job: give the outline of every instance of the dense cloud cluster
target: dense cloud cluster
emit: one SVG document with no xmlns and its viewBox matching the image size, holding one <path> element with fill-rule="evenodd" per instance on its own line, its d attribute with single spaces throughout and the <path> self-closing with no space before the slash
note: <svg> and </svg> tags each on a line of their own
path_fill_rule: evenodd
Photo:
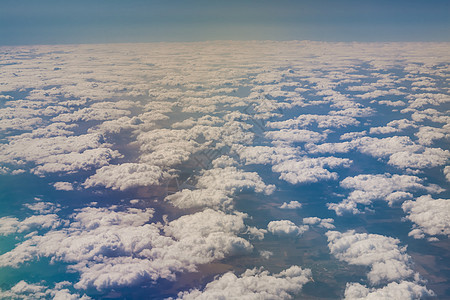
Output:
<svg viewBox="0 0 450 300">
<path fill-rule="evenodd" d="M 122 287 L 157 283 L 160 279 L 175 281 L 179 273 L 196 272 L 199 266 L 236 256 L 257 254 L 268 260 L 274 254 L 251 244 L 255 241 L 263 244 L 267 233 L 290 237 L 290 241 L 302 239 L 311 226 L 333 231 L 340 223 L 326 216 L 304 217 L 310 203 L 303 202 L 302 193 L 291 201 L 280 198 L 288 187 L 302 191 L 326 184 L 326 196 L 313 200 L 337 214 L 357 214 L 370 209 L 374 201 L 386 201 L 391 209 L 402 207 L 404 220 L 412 222 L 411 236 L 418 239 L 428 236 L 431 242 L 450 234 L 449 199 L 434 199 L 447 188 L 434 178 L 440 175 L 450 182 L 449 150 L 444 147 L 450 136 L 450 118 L 444 108 L 450 101 L 445 85 L 450 57 L 447 44 L 411 44 L 381 43 L 263 42 L 211 42 L 197 43 L 6 47 L 0 48 L 2 64 L 0 75 L 0 176 L 20 177 L 27 173 L 41 177 L 58 196 L 79 192 L 101 194 L 107 189 L 121 195 L 133 194 L 132 200 L 93 202 L 89 199 L 78 199 L 76 204 L 57 205 L 58 200 L 39 200 L 23 204 L 19 212 L 0 215 L 0 236 L 17 239 L 17 244 L 0 254 L 0 265 L 15 268 L 44 257 L 67 265 L 69 271 L 79 275 L 75 282 L 50 285 L 16 282 L 0 295 L 12 298 L 42 297 L 89 298 L 72 290 L 97 289 L 99 293 Z M 433 294 L 421 281 L 401 240 L 377 234 L 327 231 L 330 253 L 343 262 L 368 267 L 367 284 L 348 283 L 345 292 L 346 299 L 413 299 Z M 297 294 L 311 278 L 311 271 L 297 266 L 284 266 L 285 270 L 277 274 L 250 268 L 239 276 L 230 271 L 207 284 L 178 294 L 181 299 L 210 299 L 235 297 L 253 299 L 287 299 Z M 249 194 L 255 195 L 256 206 L 267 219 L 262 228 L 247 225 L 257 212 L 244 214 L 236 209 Z M 135 199 L 135 193 L 145 193 L 143 187 L 155 194 L 145 199 Z M 167 215 L 159 216 L 160 206 Z"/>
<path fill-rule="evenodd" d="M 328 208 L 335 211 L 337 215 L 341 215 L 347 212 L 356 214 L 361 212 L 357 207 L 359 205 L 369 205 L 375 200 L 382 200 L 387 201 L 390 206 L 397 202 L 413 198 L 412 192 L 419 190 L 423 190 L 427 192 L 439 193 L 444 190 L 438 186 L 433 184 L 427 186 L 423 185 L 423 180 L 416 176 L 391 174 L 365 175 L 358 175 L 354 177 L 348 177 L 340 182 L 341 187 L 348 189 L 352 189 L 348 197 L 339 203 L 329 203 Z"/>
<path fill-rule="evenodd" d="M 217 279 L 207 284 L 202 291 L 195 289 L 188 292 L 179 293 L 178 298 L 187 300 L 192 299 L 284 299 L 292 299 L 292 294 L 297 294 L 302 289 L 303 285 L 312 279 L 312 274 L 310 269 L 303 269 L 297 266 L 293 266 L 288 269 L 284 270 L 280 273 L 271 275 L 268 271 L 264 271 L 260 269 L 249 269 L 239 276 L 229 272 Z"/>
<path fill-rule="evenodd" d="M 327 232 L 328 244 L 331 253 L 338 259 L 349 263 L 350 264 L 361 265 L 371 267 L 367 277 L 371 286 L 375 286 L 378 288 L 368 288 L 358 283 L 353 283 L 347 284 L 345 295 L 346 299 L 378 299 L 375 297 L 380 297 L 380 299 L 389 299 L 389 297 L 401 297 L 405 299 L 412 299 L 426 295 L 432 295 L 434 292 L 428 291 L 421 281 L 418 273 L 413 272 L 411 258 L 406 252 L 406 247 L 399 246 L 400 240 L 376 234 L 356 233 L 352 230 L 344 233 L 333 231 Z M 383 287 L 378 287 L 381 285 L 386 285 Z"/>
<path fill-rule="evenodd" d="M 413 201 L 412 200 L 404 202 L 402 206 L 403 210 L 407 213 L 406 219 L 407 219 L 414 223 L 413 230 L 408 234 L 417 239 L 424 238 L 426 234 L 432 236 L 439 235 L 450 236 L 450 199 L 433 199 L 430 194 L 420 197 Z"/>
<path fill-rule="evenodd" d="M 244 222 L 246 215 L 241 213 L 227 214 L 211 210 L 206 210 L 195 214 L 183 216 L 167 224 L 149 223 L 155 210 L 131 208 L 121 211 L 111 208 L 86 207 L 77 211 L 69 220 L 58 219 L 56 214 L 49 214 L 30 217 L 22 221 L 9 218 L 1 218 L 1 231 L 3 235 L 32 230 L 36 228 L 54 228 L 43 235 L 35 234 L 20 243 L 12 250 L 0 255 L 0 266 L 18 267 L 25 262 L 42 257 L 46 257 L 69 263 L 69 268 L 80 273 L 81 277 L 75 287 L 84 289 L 92 286 L 100 290 L 111 287 L 135 285 L 145 280 L 156 280 L 160 278 L 175 280 L 177 271 L 195 271 L 197 265 L 206 263 L 229 256 L 250 253 L 254 247 L 247 241 L 237 235 L 245 233 L 248 229 Z"/>
<path fill-rule="evenodd" d="M 77 293 L 73 293 L 67 288 L 72 285 L 70 282 L 66 281 L 56 283 L 54 287 L 50 288 L 41 284 L 30 284 L 23 280 L 14 285 L 10 290 L 4 291 L 0 290 L 0 297 L 4 299 L 45 299 L 68 300 L 88 300 L 92 298 L 85 295 L 81 295 Z"/>
</svg>

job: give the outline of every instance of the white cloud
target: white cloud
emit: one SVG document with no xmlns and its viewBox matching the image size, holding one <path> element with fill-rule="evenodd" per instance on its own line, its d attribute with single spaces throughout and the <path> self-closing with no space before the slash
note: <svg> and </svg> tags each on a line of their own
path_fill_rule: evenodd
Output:
<svg viewBox="0 0 450 300">
<path fill-rule="evenodd" d="M 369 107 L 359 108 L 361 107 L 353 107 L 351 108 L 347 108 L 342 110 L 334 111 L 330 111 L 329 114 L 332 115 L 339 115 L 344 116 L 348 118 L 354 118 L 358 117 L 359 118 L 372 116 L 375 112 L 375 110 Z"/>
<path fill-rule="evenodd" d="M 4 144 L 0 146 L 0 157 L 4 162 L 21 164 L 25 161 L 33 162 L 36 166 L 32 171 L 37 174 L 42 175 L 48 172 L 74 172 L 80 170 L 85 170 L 94 167 L 98 167 L 107 164 L 111 159 L 121 157 L 120 153 L 114 150 L 108 148 L 109 144 L 104 143 L 102 135 L 96 134 L 85 134 L 77 136 L 60 136 L 36 138 L 20 137 L 11 140 L 9 144 Z"/>
<path fill-rule="evenodd" d="M 421 190 L 434 193 L 438 193 L 444 191 L 438 186 L 433 184 L 425 186 L 422 179 L 418 177 L 409 175 L 392 175 L 387 173 L 373 175 L 363 174 L 352 177 L 348 177 L 340 182 L 341 187 L 348 189 L 352 189 L 348 197 L 339 203 L 327 203 L 329 209 L 335 210 L 337 216 L 347 212 L 355 214 L 361 212 L 357 209 L 357 205 L 370 205 L 375 200 L 383 200 L 388 202 L 391 207 L 396 202 L 398 202 L 413 198 L 412 191 Z"/>
<path fill-rule="evenodd" d="M 57 228 L 63 224 L 63 223 L 56 214 L 47 214 L 45 215 L 35 215 L 28 217 L 21 221 L 20 222 L 17 218 L 5 217 L 0 218 L 0 235 L 7 235 L 15 233 L 21 233 L 35 229 L 53 229 Z"/>
<path fill-rule="evenodd" d="M 293 119 L 289 119 L 285 121 L 271 122 L 267 122 L 267 127 L 272 128 L 280 129 L 311 126 L 316 123 L 318 128 L 340 128 L 350 126 L 355 126 L 359 125 L 359 121 L 352 117 L 335 115 L 319 115 L 307 114 L 303 114 Z"/>
<path fill-rule="evenodd" d="M 310 226 L 304 225 L 298 226 L 293 223 L 292 221 L 286 220 L 282 220 L 278 221 L 270 221 L 267 227 L 268 231 L 272 233 L 272 234 L 284 236 L 284 235 L 289 236 L 297 236 L 302 234 L 308 230 Z"/>
<path fill-rule="evenodd" d="M 198 189 L 192 190 L 188 189 L 184 189 L 166 197 L 165 200 L 169 202 L 176 207 L 184 209 L 190 208 L 201 207 L 209 207 L 217 209 L 224 209 L 231 208 L 233 204 L 233 199 L 227 195 L 227 192 L 211 188 L 209 189 Z"/>
<path fill-rule="evenodd" d="M 448 95 L 439 93 L 424 93 L 420 94 L 408 95 L 407 98 L 410 99 L 409 103 L 409 107 L 414 108 L 420 108 L 424 106 L 431 105 L 437 106 L 450 102 L 450 98 Z"/>
<path fill-rule="evenodd" d="M 169 178 L 169 175 L 160 168 L 161 167 L 140 163 L 125 163 L 118 165 L 111 165 L 105 166 L 97 170 L 95 174 L 89 177 L 83 184 L 86 188 L 97 186 L 102 186 L 116 190 L 125 190 L 133 187 L 155 185 L 160 184 L 164 179 Z"/>
<path fill-rule="evenodd" d="M 442 128 L 440 128 L 428 126 L 422 126 L 420 127 L 418 132 L 415 133 L 415 135 L 418 139 L 418 142 L 423 145 L 432 145 L 435 140 L 444 139 L 442 138 L 449 139 L 450 137 L 450 126 L 446 125 Z"/>
<path fill-rule="evenodd" d="M 435 296 L 434 292 L 426 288 L 426 287 L 415 282 L 403 281 L 398 282 L 393 282 L 381 288 L 368 288 L 365 286 L 358 283 L 353 283 L 347 284 L 345 292 L 345 300 L 394 300 L 392 299 L 401 300 L 406 300 L 421 299 L 428 296 Z"/>
<path fill-rule="evenodd" d="M 48 202 L 37 202 L 35 203 L 28 203 L 24 204 L 24 206 L 33 211 L 38 212 L 41 214 L 55 213 L 61 210 L 60 208 L 60 204 L 56 204 Z"/>
<path fill-rule="evenodd" d="M 446 180 L 450 182 L 450 166 L 446 166 L 443 170 L 443 172 L 445 176 Z"/>
<path fill-rule="evenodd" d="M 245 172 L 234 167 L 226 167 L 224 168 L 215 168 L 204 171 L 198 179 L 197 186 L 199 188 L 223 190 L 232 193 L 239 191 L 250 189 L 258 193 L 263 193 L 267 195 L 272 194 L 275 189 L 275 185 L 266 185 L 261 178 L 256 172 Z"/>
<path fill-rule="evenodd" d="M 374 127 L 370 128 L 370 134 L 387 134 L 399 132 L 403 131 L 404 129 L 413 128 L 417 128 L 417 125 L 413 121 L 405 119 L 401 119 L 399 120 L 395 120 L 390 122 L 385 125 L 387 126 L 378 127 Z"/>
<path fill-rule="evenodd" d="M 278 131 L 269 131 L 265 132 L 266 138 L 273 140 L 274 143 L 281 142 L 296 143 L 300 142 L 315 143 L 326 139 L 327 135 L 326 133 L 320 133 L 308 130 L 302 129 L 282 129 Z"/>
<path fill-rule="evenodd" d="M 300 156 L 303 153 L 298 148 L 290 147 L 286 145 L 276 147 L 264 146 L 242 147 L 236 147 L 236 151 L 237 151 L 241 159 L 247 164 L 276 164 L 286 160 L 293 159 Z"/>
<path fill-rule="evenodd" d="M 310 217 L 306 218 L 303 218 L 303 224 L 310 225 L 317 225 L 320 227 L 328 229 L 333 229 L 336 227 L 332 224 L 334 221 L 334 219 L 330 218 L 320 219 L 322 218 L 314 217 Z"/>
<path fill-rule="evenodd" d="M 388 164 L 392 165 L 399 168 L 406 169 L 410 168 L 417 169 L 429 168 L 444 165 L 450 157 L 450 151 L 437 148 L 428 148 L 413 142 L 408 136 L 395 136 L 384 138 L 362 137 L 350 141 L 338 143 L 325 143 L 318 145 L 311 144 L 307 145 L 307 150 L 311 153 L 346 153 L 354 149 L 356 149 L 362 153 L 378 158 L 388 158 Z"/>
<path fill-rule="evenodd" d="M 23 280 L 22 280 L 16 284 L 9 290 L 0 290 L 0 298 L 5 299 L 44 299 L 51 298 L 57 300 L 87 300 L 92 298 L 85 295 L 81 295 L 77 293 L 73 293 L 66 287 L 71 284 L 67 282 L 60 282 L 55 284 L 54 288 L 50 288 L 41 284 L 30 284 Z"/>
<path fill-rule="evenodd" d="M 69 191 L 73 190 L 73 184 L 69 182 L 56 182 L 52 185 L 54 186 L 56 190 Z"/>
<path fill-rule="evenodd" d="M 245 172 L 233 166 L 227 166 L 222 168 L 216 167 L 202 172 L 199 176 L 195 177 L 196 182 L 195 189 L 184 188 L 171 195 L 167 196 L 164 200 L 169 202 L 173 205 L 180 208 L 209 207 L 217 209 L 228 209 L 232 208 L 233 202 L 232 196 L 239 192 L 247 190 L 253 190 L 258 193 L 262 193 L 269 195 L 273 193 L 275 189 L 275 185 L 266 185 L 258 174 L 254 172 Z M 217 161 L 213 161 L 213 165 L 218 165 Z M 220 158 L 219 163 L 224 159 Z"/>
<path fill-rule="evenodd" d="M 352 161 L 348 159 L 338 158 L 330 156 L 331 157 L 326 157 L 310 158 L 306 157 L 295 160 L 287 160 L 273 166 L 272 169 L 274 172 L 281 173 L 280 178 L 281 179 L 293 184 L 315 182 L 322 180 L 335 180 L 338 178 L 338 174 L 327 170 L 326 168 L 349 167 Z"/>
<path fill-rule="evenodd" d="M 297 209 L 302 207 L 302 204 L 297 201 L 291 201 L 288 203 L 284 202 L 280 207 L 280 209 Z"/>
<path fill-rule="evenodd" d="M 411 266 L 411 260 L 410 256 L 406 254 L 406 247 L 399 246 L 400 240 L 376 234 L 356 233 L 352 230 L 344 233 L 333 231 L 327 232 L 329 250 L 337 259 L 344 261 L 350 264 L 369 266 L 371 270 L 367 275 L 369 282 L 374 285 L 410 278 L 415 274 Z"/>
<path fill-rule="evenodd" d="M 248 216 L 242 213 L 228 214 L 208 209 L 195 214 L 183 216 L 165 225 L 158 223 L 147 223 L 154 213 L 153 209 L 143 209 L 129 208 L 124 211 L 117 211 L 113 208 L 102 208 L 86 207 L 74 213 L 62 228 L 49 231 L 42 235 L 35 234 L 19 244 L 12 250 L 0 255 L 0 265 L 16 267 L 22 263 L 47 256 L 53 260 L 63 261 L 69 264 L 68 268 L 80 272 L 80 278 L 74 287 L 83 289 L 94 287 L 100 290 L 112 287 L 135 285 L 147 280 L 153 281 L 162 278 L 175 281 L 176 273 L 186 271 L 196 271 L 196 265 L 204 264 L 233 255 L 247 254 L 253 250 L 252 245 L 246 240 L 236 235 L 248 233 L 243 220 Z M 31 222 L 15 222 L 13 228 L 23 228 Z"/>
<path fill-rule="evenodd" d="M 424 238 L 425 234 L 433 236 L 436 235 L 445 235 L 450 236 L 450 199 L 433 199 L 430 194 L 425 196 L 422 196 L 413 201 L 412 200 L 404 202 L 402 206 L 405 213 L 407 213 L 406 219 L 407 219 L 414 223 L 413 228 L 409 235 L 417 239 Z"/>
<path fill-rule="evenodd" d="M 177 298 L 186 300 L 193 299 L 199 300 L 214 299 L 288 299 L 292 299 L 292 295 L 299 293 L 304 285 L 312 279 L 312 274 L 310 269 L 303 269 L 297 266 L 291 266 L 291 267 L 277 274 L 271 275 L 268 271 L 264 271 L 260 269 L 248 269 L 238 277 L 230 271 L 217 279 L 207 284 L 203 290 L 194 289 L 187 292 L 180 292 Z"/>
<path fill-rule="evenodd" d="M 362 131 L 360 132 L 350 132 L 342 134 L 340 137 L 341 140 L 353 140 L 353 139 L 361 137 L 366 135 L 367 133 L 366 131 Z"/>
</svg>

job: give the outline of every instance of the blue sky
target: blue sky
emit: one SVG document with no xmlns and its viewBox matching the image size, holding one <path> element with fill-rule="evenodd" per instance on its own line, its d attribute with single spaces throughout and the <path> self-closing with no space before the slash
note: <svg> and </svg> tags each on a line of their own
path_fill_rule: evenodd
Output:
<svg viewBox="0 0 450 300">
<path fill-rule="evenodd" d="M 234 0 L 220 1 L 209 0 L 183 1 L 176 0 L 154 1 L 132 0 L 128 1 L 108 0 L 76 1 L 54 0 L 1 0 L 0 5 L 0 45 L 118 42 L 187 41 L 220 40 L 224 39 L 243 40 L 263 39 L 278 40 L 367 41 L 450 41 L 450 8 L 449 1 L 436 0 L 426 1 L 411 0 L 407 1 L 334 1 L 330 0 L 302 1 L 281 0 L 277 1 L 238 1 Z"/>
</svg>

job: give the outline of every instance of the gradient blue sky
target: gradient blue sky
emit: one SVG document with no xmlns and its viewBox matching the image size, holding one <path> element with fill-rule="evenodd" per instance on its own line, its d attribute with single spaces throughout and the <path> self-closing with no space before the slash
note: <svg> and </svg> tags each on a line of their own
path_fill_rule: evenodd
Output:
<svg viewBox="0 0 450 300">
<path fill-rule="evenodd" d="M 228 0 L 224 1 L 204 0 L 189 1 L 173 0 L 70 0 L 0 0 L 0 45 L 83 43 L 123 42 L 181 41 L 225 40 L 259 40 L 263 39 L 280 40 L 363 41 L 450 41 L 450 0 L 383 0 L 373 1 L 331 0 L 301 1 L 286 0 L 270 1 L 265 0 L 247 1 Z"/>
</svg>

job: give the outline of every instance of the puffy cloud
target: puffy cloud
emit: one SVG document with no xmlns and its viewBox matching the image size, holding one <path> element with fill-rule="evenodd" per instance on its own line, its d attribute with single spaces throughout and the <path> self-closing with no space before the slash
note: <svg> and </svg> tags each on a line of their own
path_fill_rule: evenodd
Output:
<svg viewBox="0 0 450 300">
<path fill-rule="evenodd" d="M 291 201 L 288 203 L 284 202 L 280 207 L 280 209 L 297 209 L 302 207 L 302 204 L 297 201 Z"/>
<path fill-rule="evenodd" d="M 19 221 L 17 218 L 5 217 L 0 218 L 0 234 L 4 235 L 8 235 L 16 232 L 20 233 L 28 231 L 34 229 L 53 229 L 58 227 L 62 225 L 63 223 L 56 214 L 48 214 L 46 215 L 34 215 L 24 219 L 25 220 Z"/>
<path fill-rule="evenodd" d="M 450 126 L 445 125 L 443 128 L 439 128 L 428 126 L 421 126 L 418 132 L 414 134 L 418 138 L 418 142 L 423 145 L 430 145 L 436 140 L 445 138 L 448 139 L 450 138 Z"/>
<path fill-rule="evenodd" d="M 276 274 L 271 275 L 268 271 L 264 271 L 260 269 L 248 269 L 241 275 L 237 276 L 231 272 L 226 273 L 217 279 L 207 284 L 203 290 L 194 289 L 187 292 L 180 292 L 177 298 L 186 300 L 193 299 L 241 299 L 291 299 L 293 295 L 299 293 L 304 285 L 312 279 L 312 274 L 310 269 L 303 269 L 297 266 L 291 266 L 291 267 Z"/>
<path fill-rule="evenodd" d="M 353 229 L 344 233 L 333 231 L 327 232 L 329 250 L 337 259 L 344 261 L 350 264 L 369 266 L 371 269 L 367 276 L 369 282 L 373 285 L 410 278 L 415 274 L 411 267 L 411 260 L 410 256 L 406 254 L 406 247 L 399 246 L 400 240 L 376 234 L 356 233 Z"/>
<path fill-rule="evenodd" d="M 70 191 L 73 190 L 73 184 L 69 182 L 56 182 L 52 185 L 54 186 L 56 190 Z"/>
<path fill-rule="evenodd" d="M 166 197 L 165 200 L 169 202 L 173 205 L 180 208 L 207 207 L 218 209 L 227 209 L 231 208 L 233 203 L 232 196 L 236 193 L 246 190 L 253 190 L 258 193 L 263 193 L 267 195 L 272 194 L 275 189 L 275 185 L 266 185 L 258 174 L 254 172 L 245 172 L 233 166 L 227 166 L 223 168 L 215 168 L 203 171 L 200 175 L 195 178 L 197 182 L 194 190 L 185 188 L 173 194 Z M 218 165 L 217 161 L 213 161 L 213 165 Z"/>
<path fill-rule="evenodd" d="M 113 107 L 117 104 L 113 102 L 103 102 L 101 103 L 95 103 L 89 107 L 85 107 L 75 111 L 71 113 L 66 113 L 60 114 L 52 119 L 52 121 L 57 122 L 65 122 L 90 121 L 98 120 L 98 121 L 119 119 L 118 118 L 129 115 L 131 112 L 125 109 L 118 109 Z"/>
<path fill-rule="evenodd" d="M 237 162 L 232 158 L 228 156 L 224 155 L 221 156 L 213 160 L 211 163 L 214 168 L 221 168 L 233 166 L 237 164 Z"/>
<path fill-rule="evenodd" d="M 377 98 L 382 96 L 393 95 L 404 95 L 405 93 L 395 89 L 392 89 L 388 90 L 378 90 L 370 92 L 364 93 L 365 94 L 355 95 L 355 96 L 360 98 L 363 99 L 372 99 Z"/>
<path fill-rule="evenodd" d="M 269 139 L 273 140 L 275 142 L 281 142 L 296 143 L 301 142 L 316 143 L 325 139 L 326 139 L 327 135 L 326 133 L 320 133 L 308 130 L 300 129 L 282 129 L 278 131 L 271 131 L 265 132 L 265 136 Z"/>
<path fill-rule="evenodd" d="M 59 136 L 36 138 L 31 138 L 27 137 L 12 139 L 9 144 L 0 145 L 0 157 L 5 162 L 23 164 L 23 161 L 33 162 L 36 166 L 32 171 L 39 175 L 51 172 L 66 172 L 70 173 L 80 170 L 86 170 L 93 167 L 99 167 L 107 164 L 111 159 L 121 157 L 119 152 L 108 148 L 109 144 L 104 143 L 103 137 L 98 134 L 86 134 L 77 136 Z"/>
<path fill-rule="evenodd" d="M 413 121 L 405 119 L 400 119 L 402 120 L 395 120 L 390 122 L 385 125 L 387 126 L 378 127 L 374 127 L 370 128 L 370 134 L 388 134 L 402 131 L 405 129 L 411 128 L 415 128 L 418 126 Z"/>
<path fill-rule="evenodd" d="M 330 115 L 339 115 L 352 118 L 361 117 L 367 117 L 372 116 L 375 112 L 375 110 L 369 107 L 363 107 L 365 108 L 357 107 L 353 107 L 351 108 L 347 108 L 342 110 L 334 111 L 330 111 Z"/>
<path fill-rule="evenodd" d="M 445 178 L 448 179 L 446 180 L 450 182 L 450 166 L 446 166 L 443 170 L 443 172 L 445 176 Z"/>
<path fill-rule="evenodd" d="M 297 236 L 302 234 L 308 230 L 310 226 L 304 225 L 298 226 L 293 223 L 292 221 L 286 220 L 282 220 L 278 221 L 270 221 L 267 227 L 269 232 L 273 233 L 272 234 L 284 236 L 284 235 L 289 236 L 294 235 L 292 236 Z"/>
<path fill-rule="evenodd" d="M 396 107 L 405 106 L 406 104 L 405 102 L 398 100 L 399 101 L 382 100 L 381 101 L 377 101 L 378 104 L 390 106 Z"/>
<path fill-rule="evenodd" d="M 415 200 L 405 201 L 402 206 L 405 213 L 407 213 L 406 219 L 407 219 L 414 223 L 413 230 L 408 234 L 417 239 L 424 238 L 425 234 L 433 236 L 436 235 L 445 235 L 450 236 L 450 199 L 434 199 L 429 195 L 419 197 Z"/>
<path fill-rule="evenodd" d="M 346 212 L 355 214 L 361 212 L 357 209 L 357 205 L 369 205 L 375 200 L 384 200 L 388 202 L 390 206 L 397 202 L 413 198 L 412 190 L 424 190 L 428 192 L 438 193 L 443 191 L 439 186 L 431 184 L 427 186 L 423 185 L 423 180 L 417 176 L 390 174 L 384 174 L 368 175 L 364 174 L 353 177 L 348 177 L 341 181 L 340 185 L 344 188 L 353 190 L 346 199 L 339 203 L 327 203 L 329 209 L 335 210 L 337 215 L 341 215 Z"/>
<path fill-rule="evenodd" d="M 102 186 L 116 190 L 125 190 L 132 187 L 155 185 L 160 184 L 164 179 L 169 178 L 168 173 L 164 172 L 160 167 L 141 163 L 126 163 L 118 165 L 111 165 L 105 166 L 97 170 L 95 174 L 86 179 L 86 181 L 82 184 L 87 188 L 97 186 Z"/>
<path fill-rule="evenodd" d="M 233 199 L 227 195 L 227 192 L 210 188 L 212 189 L 195 189 L 197 190 L 184 189 L 166 197 L 165 200 L 169 202 L 173 205 L 180 208 L 184 209 L 198 207 L 209 207 L 217 209 L 223 208 L 224 209 L 231 208 L 233 203 Z"/>
<path fill-rule="evenodd" d="M 75 287 L 85 289 L 92 286 L 100 290 L 112 287 L 135 285 L 146 280 L 154 281 L 160 278 L 175 280 L 177 272 L 195 271 L 198 264 L 204 264 L 233 255 L 247 254 L 253 250 L 252 245 L 246 240 L 236 235 L 247 233 L 247 228 L 243 221 L 247 216 L 241 213 L 229 214 L 208 209 L 195 214 L 183 216 L 164 225 L 157 223 L 147 223 L 154 213 L 153 209 L 143 209 L 129 208 L 123 211 L 117 211 L 113 208 L 102 208 L 86 207 L 74 213 L 62 228 L 49 231 L 42 235 L 31 235 L 12 250 L 0 255 L 0 265 L 16 267 L 24 262 L 43 257 L 63 261 L 69 264 L 69 268 L 80 273 L 80 278 Z M 20 228 L 26 225 L 19 222 L 14 228 Z"/>
<path fill-rule="evenodd" d="M 362 137 L 350 141 L 338 143 L 325 143 L 318 145 L 311 144 L 307 146 L 307 150 L 311 153 L 346 153 L 354 149 L 356 149 L 362 153 L 378 158 L 388 158 L 388 163 L 396 167 L 406 169 L 410 168 L 417 169 L 429 168 L 444 165 L 450 157 L 450 151 L 437 148 L 428 148 L 413 142 L 408 136 L 395 136 L 379 139 L 371 137 Z"/>
<path fill-rule="evenodd" d="M 107 165 L 111 159 L 122 157 L 122 155 L 117 151 L 106 148 L 99 148 L 95 149 L 89 149 L 79 153 L 74 152 L 45 157 L 39 160 L 40 165 L 39 165 L 32 169 L 33 174 L 42 175 L 48 173 L 62 172 L 69 173 L 81 170 L 87 170 L 94 167 L 98 168 Z"/>
<path fill-rule="evenodd" d="M 286 146 L 281 146 L 276 147 L 264 146 L 242 147 L 236 147 L 236 151 L 237 151 L 241 159 L 247 164 L 276 164 L 289 159 L 294 159 L 303 153 L 297 148 Z"/>
<path fill-rule="evenodd" d="M 427 148 L 421 153 L 412 153 L 405 151 L 395 153 L 390 156 L 388 163 L 395 166 L 402 168 L 415 168 L 417 169 L 430 168 L 446 164 L 450 156 L 450 151 L 437 148 Z"/>
<path fill-rule="evenodd" d="M 307 114 L 303 114 L 293 119 L 289 119 L 285 121 L 271 122 L 267 122 L 267 127 L 272 128 L 282 129 L 286 128 L 305 127 L 310 126 L 316 123 L 318 128 L 340 128 L 350 126 L 355 126 L 359 125 L 359 121 L 352 117 L 335 115 L 319 115 Z"/>
<path fill-rule="evenodd" d="M 24 204 L 24 206 L 33 211 L 38 212 L 41 214 L 55 213 L 61 210 L 60 208 L 60 204 L 55 204 L 48 202 L 37 202 L 35 203 L 28 203 Z M 40 200 L 38 197 L 37 200 Z"/>
<path fill-rule="evenodd" d="M 251 189 L 259 193 L 263 193 L 267 195 L 272 194 L 275 189 L 275 185 L 266 185 L 261 178 L 256 172 L 245 172 L 234 167 L 227 167 L 223 168 L 215 168 L 204 171 L 202 175 L 198 179 L 197 188 L 224 190 L 232 193 L 243 190 Z"/>
<path fill-rule="evenodd" d="M 345 300 L 381 300 L 402 299 L 406 300 L 421 299 L 427 296 L 433 296 L 435 295 L 433 291 L 427 289 L 426 287 L 415 282 L 403 281 L 398 282 L 392 282 L 385 286 L 381 288 L 368 288 L 365 286 L 358 283 L 353 283 L 347 284 L 345 292 Z"/>
<path fill-rule="evenodd" d="M 353 139 L 361 137 L 366 135 L 367 133 L 366 131 L 362 131 L 360 132 L 350 132 L 342 134 L 340 137 L 341 140 L 353 140 Z"/>
<path fill-rule="evenodd" d="M 439 93 L 424 93 L 420 94 L 408 95 L 407 98 L 410 99 L 409 103 L 409 107 L 414 108 L 420 108 L 424 106 L 431 105 L 437 106 L 450 102 L 450 98 L 448 95 Z"/>
<path fill-rule="evenodd" d="M 314 217 L 310 217 L 306 218 L 303 218 L 303 224 L 312 225 L 317 225 L 323 228 L 329 229 L 333 229 L 336 227 L 332 224 L 334 221 L 334 219 L 330 218 L 320 219 L 322 218 Z"/>
<path fill-rule="evenodd" d="M 30 284 L 23 280 L 16 284 L 9 290 L 4 291 L 0 289 L 0 298 L 7 299 L 43 299 L 50 298 L 58 300 L 87 300 L 92 298 L 85 295 L 81 295 L 77 293 L 73 293 L 66 287 L 71 284 L 68 282 L 59 282 L 55 284 L 54 288 L 50 288 L 46 286 L 39 284 Z"/>
<path fill-rule="evenodd" d="M 293 160 L 287 160 L 273 166 L 272 169 L 275 172 L 281 173 L 280 178 L 288 182 L 293 184 L 315 182 L 322 180 L 334 180 L 338 178 L 338 174 L 327 170 L 326 168 L 349 167 L 352 161 L 348 159 L 338 158 L 330 156 L 331 157 L 324 157 L 312 158 L 304 157 L 303 159 Z"/>
</svg>

